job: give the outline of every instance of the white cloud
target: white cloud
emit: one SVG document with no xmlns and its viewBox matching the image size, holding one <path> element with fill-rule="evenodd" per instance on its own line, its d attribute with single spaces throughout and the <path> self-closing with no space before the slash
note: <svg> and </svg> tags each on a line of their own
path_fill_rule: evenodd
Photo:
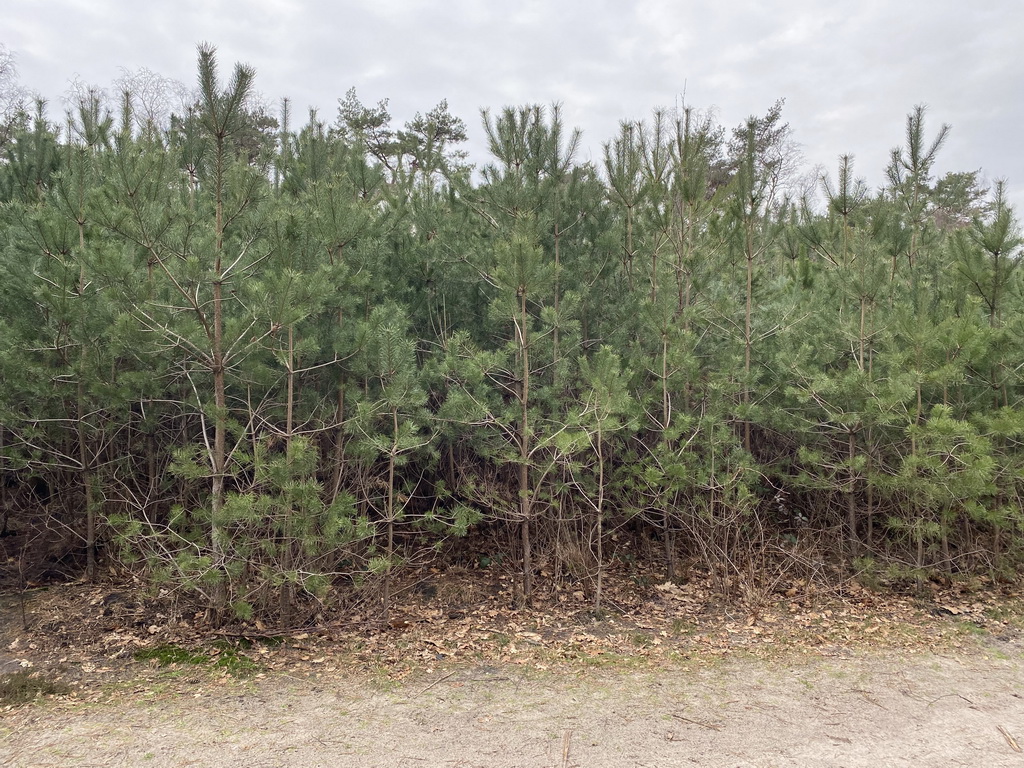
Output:
<svg viewBox="0 0 1024 768">
<path fill-rule="evenodd" d="M 811 0 L 729 0 L 718 4 L 656 0 L 623 3 L 612 0 L 530 0 L 509 6 L 482 0 L 351 0 L 334 4 L 286 0 L 189 0 L 140 3 L 127 0 L 17 0 L 5 10 L 4 42 L 17 56 L 22 83 L 56 102 L 74 76 L 106 87 L 126 69 L 146 68 L 191 84 L 195 78 L 195 44 L 203 40 L 217 44 L 224 73 L 238 60 L 257 67 L 257 86 L 271 103 L 289 95 L 298 120 L 310 104 L 333 121 L 338 99 L 353 85 L 366 103 L 388 98 L 398 123 L 446 98 L 453 112 L 468 122 L 477 160 L 484 149 L 477 110 L 506 104 L 563 102 L 565 116 L 586 130 L 582 156 L 600 157 L 600 144 L 614 134 L 619 120 L 645 117 L 653 107 L 674 105 L 685 91 L 688 104 L 717 110 L 726 128 L 786 97 L 785 113 L 810 163 L 832 168 L 839 153 L 854 152 L 860 173 L 878 184 L 891 147 L 902 141 L 905 115 L 917 103 L 929 103 L 932 124 L 951 123 L 955 129 L 938 165 L 947 171 L 983 167 L 990 176 L 1011 176 L 1014 191 L 1024 189 L 1024 160 L 1017 148 L 1018 127 L 1024 122 L 1024 58 L 1016 54 L 1024 31 L 1024 3 L 963 5 L 959 0 L 870 0 L 842 5 Z"/>
</svg>

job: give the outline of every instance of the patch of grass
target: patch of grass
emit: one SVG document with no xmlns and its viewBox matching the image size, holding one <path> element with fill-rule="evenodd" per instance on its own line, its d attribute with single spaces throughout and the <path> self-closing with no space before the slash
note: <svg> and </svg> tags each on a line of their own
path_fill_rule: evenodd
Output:
<svg viewBox="0 0 1024 768">
<path fill-rule="evenodd" d="M 585 666 L 595 668 L 607 668 L 620 667 L 624 669 L 642 667 L 646 662 L 644 658 L 631 655 L 625 655 L 612 651 L 605 651 L 601 653 L 593 655 L 588 654 L 580 660 Z"/>
<path fill-rule="evenodd" d="M 653 638 L 650 634 L 643 632 L 638 632 L 631 635 L 631 640 L 634 645 L 641 648 L 647 648 L 653 646 Z"/>
<path fill-rule="evenodd" d="M 967 620 L 957 620 L 956 625 L 957 633 L 964 635 L 977 637 L 989 634 L 987 628 L 973 621 Z"/>
<path fill-rule="evenodd" d="M 558 649 L 553 649 L 543 658 L 550 659 L 553 664 L 567 664 L 579 671 L 587 669 L 613 668 L 620 667 L 624 669 L 642 667 L 646 662 L 646 658 L 628 654 L 624 654 L 609 650 L 595 651 L 575 643 L 570 643 Z"/>
<path fill-rule="evenodd" d="M 1013 627 L 1018 628 L 1024 625 L 1024 611 L 1019 602 L 1007 602 L 1005 603 L 989 607 L 984 610 L 984 615 L 991 620 L 1001 622 Z"/>
<path fill-rule="evenodd" d="M 681 618 L 676 618 L 672 620 L 671 631 L 674 636 L 688 636 L 694 634 L 697 628 L 688 620 Z"/>
<path fill-rule="evenodd" d="M 0 676 L 0 706 L 14 706 L 27 703 L 41 696 L 58 695 L 67 695 L 70 691 L 70 687 L 63 682 L 50 679 L 37 672 L 30 672 L 26 670 Z"/>
<path fill-rule="evenodd" d="M 396 679 L 393 675 L 394 670 L 385 663 L 376 659 L 367 670 L 368 675 L 367 679 L 368 683 L 376 689 L 382 692 L 391 692 L 397 690 L 401 684 L 400 680 Z"/>
</svg>

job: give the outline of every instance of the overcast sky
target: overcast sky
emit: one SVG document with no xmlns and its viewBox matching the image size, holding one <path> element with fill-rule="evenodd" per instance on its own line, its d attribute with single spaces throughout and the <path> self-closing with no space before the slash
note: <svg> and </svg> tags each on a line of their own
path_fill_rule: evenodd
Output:
<svg viewBox="0 0 1024 768">
<path fill-rule="evenodd" d="M 906 116 L 917 103 L 928 105 L 929 137 L 945 122 L 954 128 L 937 164 L 938 172 L 982 169 L 985 178 L 1008 178 L 1018 213 L 1024 202 L 1024 67 L 1024 4 L 1018 0 L 861 0 L 843 3 L 821 0 L 639 0 L 523 0 L 508 6 L 487 0 L 340 0 L 320 2 L 281 0 L 5 0 L 0 40 L 15 57 L 21 84 L 59 105 L 72 80 L 108 88 L 123 72 L 145 68 L 193 85 L 198 41 L 214 43 L 224 75 L 237 60 L 257 68 L 257 87 L 271 104 L 290 96 L 300 122 L 311 105 L 329 122 L 335 119 L 338 99 L 353 85 L 366 105 L 387 97 L 397 125 L 443 100 L 469 125 L 471 161 L 486 161 L 478 110 L 513 104 L 562 102 L 566 122 L 584 129 L 582 159 L 600 160 L 602 143 L 615 134 L 619 120 L 646 118 L 653 108 L 679 103 L 714 110 L 720 123 L 731 128 L 751 114 L 763 115 L 776 99 L 786 99 L 784 114 L 802 148 L 807 170 L 819 163 L 834 174 L 839 153 L 854 153 L 857 172 L 873 186 L 880 184 L 890 149 L 903 143 Z"/>
</svg>

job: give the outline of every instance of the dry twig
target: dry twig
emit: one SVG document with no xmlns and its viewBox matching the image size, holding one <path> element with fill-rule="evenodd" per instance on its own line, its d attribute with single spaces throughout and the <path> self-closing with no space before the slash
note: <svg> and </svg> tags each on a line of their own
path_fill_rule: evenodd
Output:
<svg viewBox="0 0 1024 768">
<path fill-rule="evenodd" d="M 450 678 L 455 675 L 457 670 L 453 670 L 453 671 L 436 680 L 424 688 L 416 694 L 417 697 L 423 694 L 435 686 L 444 681 Z"/>
<path fill-rule="evenodd" d="M 672 714 L 671 716 L 676 719 L 702 727 L 708 729 L 717 731 L 722 729 L 719 725 L 705 723 L 698 721 L 676 714 Z"/>
</svg>

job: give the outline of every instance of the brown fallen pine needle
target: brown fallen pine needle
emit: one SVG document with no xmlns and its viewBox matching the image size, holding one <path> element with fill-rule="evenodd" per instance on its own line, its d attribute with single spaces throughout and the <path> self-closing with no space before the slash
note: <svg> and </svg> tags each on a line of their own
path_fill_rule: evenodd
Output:
<svg viewBox="0 0 1024 768">
<path fill-rule="evenodd" d="M 885 706 L 881 704 L 869 695 L 868 692 L 860 689 L 854 689 L 858 691 L 864 699 L 870 703 L 884 710 L 889 711 Z"/>
<path fill-rule="evenodd" d="M 569 756 L 572 732 L 571 730 L 566 730 L 563 735 L 562 767 L 563 768 L 568 768 L 569 762 Z"/>
<path fill-rule="evenodd" d="M 996 727 L 1004 737 L 1008 744 L 1014 751 L 1019 753 L 1023 751 L 1014 738 L 1008 733 L 1002 725 Z"/>
<path fill-rule="evenodd" d="M 676 714 L 672 714 L 671 716 L 679 720 L 705 728 L 718 731 L 722 727 L 718 725 L 705 723 L 698 721 Z"/>
</svg>

